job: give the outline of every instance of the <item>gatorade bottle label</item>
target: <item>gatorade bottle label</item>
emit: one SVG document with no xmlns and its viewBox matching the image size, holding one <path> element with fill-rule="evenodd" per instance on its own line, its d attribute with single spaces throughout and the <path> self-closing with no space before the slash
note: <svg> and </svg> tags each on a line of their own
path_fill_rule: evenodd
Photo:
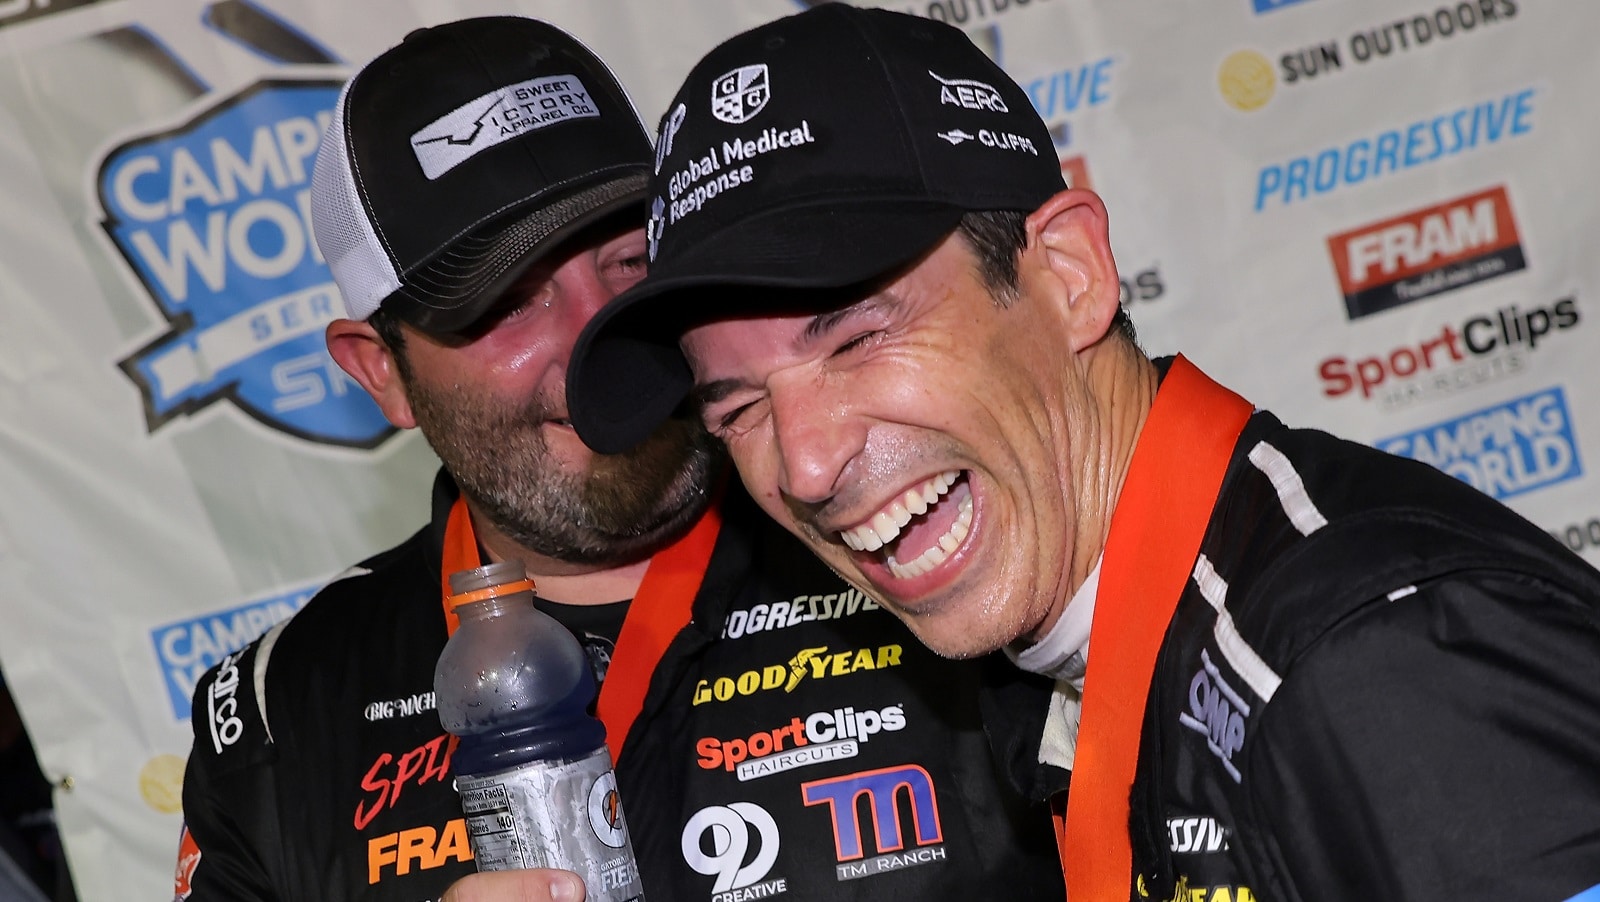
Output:
<svg viewBox="0 0 1600 902">
<path fill-rule="evenodd" d="M 550 867 L 571 870 L 583 877 L 590 902 L 633 902 L 645 898 L 627 832 L 608 752 L 603 747 L 587 757 L 570 761 L 538 762 L 502 772 L 480 776 L 459 776 L 456 781 L 478 870 L 489 871 Z"/>
</svg>

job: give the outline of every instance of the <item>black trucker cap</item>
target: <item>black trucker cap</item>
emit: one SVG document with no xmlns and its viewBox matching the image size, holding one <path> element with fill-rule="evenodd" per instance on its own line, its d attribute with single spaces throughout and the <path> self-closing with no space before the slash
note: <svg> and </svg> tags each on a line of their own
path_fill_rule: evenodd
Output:
<svg viewBox="0 0 1600 902">
<path fill-rule="evenodd" d="M 615 453 L 639 443 L 684 400 L 692 381 L 677 340 L 688 325 L 708 317 L 762 312 L 793 301 L 793 289 L 837 289 L 863 284 L 913 261 L 949 234 L 968 210 L 1033 210 L 1065 186 L 1049 133 L 1022 90 L 958 28 L 904 14 L 832 2 L 742 33 L 714 49 L 694 67 L 660 122 L 650 194 L 650 274 L 592 319 L 577 341 L 568 376 L 568 405 L 579 436 L 598 452 Z"/>
<path fill-rule="evenodd" d="M 366 319 L 382 305 L 420 329 L 433 333 L 458 332 L 472 325 L 539 256 L 576 231 L 613 212 L 637 205 L 642 219 L 650 155 L 649 137 L 632 103 L 609 68 L 578 40 L 546 22 L 513 16 L 467 19 L 418 30 L 362 68 L 344 87 L 318 154 L 312 189 L 313 231 L 353 319 Z"/>
</svg>

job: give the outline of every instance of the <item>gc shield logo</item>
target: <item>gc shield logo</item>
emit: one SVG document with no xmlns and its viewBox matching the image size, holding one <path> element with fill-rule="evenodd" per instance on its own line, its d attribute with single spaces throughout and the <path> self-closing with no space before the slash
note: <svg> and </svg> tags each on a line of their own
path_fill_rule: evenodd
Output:
<svg viewBox="0 0 1600 902">
<path fill-rule="evenodd" d="M 712 84 L 712 114 L 716 119 L 729 124 L 741 124 L 751 119 L 764 108 L 771 96 L 768 67 L 765 63 L 740 67 L 723 74 Z"/>
<path fill-rule="evenodd" d="M 311 166 L 341 84 L 337 80 L 264 80 L 205 109 L 170 129 L 134 137 L 104 154 L 96 176 L 99 219 L 110 240 L 168 324 L 168 330 L 118 363 L 142 393 L 149 432 L 225 397 L 247 415 L 283 433 L 318 443 L 371 448 L 396 432 L 373 403 L 327 355 L 322 332 L 328 321 L 344 315 L 343 303 L 311 236 L 309 210 Z"/>
</svg>

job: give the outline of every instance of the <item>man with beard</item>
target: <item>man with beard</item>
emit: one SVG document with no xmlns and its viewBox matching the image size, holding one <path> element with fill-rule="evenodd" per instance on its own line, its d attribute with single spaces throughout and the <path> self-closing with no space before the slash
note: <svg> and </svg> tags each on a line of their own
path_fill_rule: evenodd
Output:
<svg viewBox="0 0 1600 902">
<path fill-rule="evenodd" d="M 1048 812 L 1004 785 L 978 716 L 980 692 L 1008 698 L 1022 678 L 987 662 L 948 662 L 923 649 L 896 620 L 840 581 L 721 477 L 721 459 L 697 423 L 673 419 L 625 455 L 594 455 L 566 422 L 566 362 L 579 331 L 608 300 L 643 277 L 649 138 L 613 74 L 570 36 L 534 19 L 470 19 L 418 31 L 359 71 L 341 95 L 317 161 L 311 199 L 313 228 L 350 313 L 327 327 L 328 350 L 397 426 L 420 429 L 441 460 L 430 525 L 336 579 L 292 618 L 209 672 L 197 685 L 177 896 L 199 900 L 432 900 L 460 877 L 460 897 L 493 890 L 498 874 L 477 875 L 449 765 L 454 746 L 435 714 L 431 675 L 454 619 L 443 606 L 449 574 L 491 561 L 520 561 L 535 582 L 539 605 L 586 642 L 602 688 L 598 702 L 645 888 L 651 900 L 733 898 L 839 899 L 976 897 L 1003 879 L 1017 899 L 1060 899 Z M 551 894 L 579 889 L 569 872 L 526 873 Z"/>
</svg>

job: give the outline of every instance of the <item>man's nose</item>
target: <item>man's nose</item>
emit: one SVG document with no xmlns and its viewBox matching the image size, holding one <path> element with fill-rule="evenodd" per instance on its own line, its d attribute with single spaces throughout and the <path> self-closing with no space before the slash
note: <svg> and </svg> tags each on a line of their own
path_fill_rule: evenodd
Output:
<svg viewBox="0 0 1600 902">
<path fill-rule="evenodd" d="M 803 373 L 777 377 L 769 387 L 776 449 L 780 462 L 780 489 L 795 500 L 808 504 L 824 503 L 835 494 L 850 462 L 864 447 L 866 423 L 854 414 L 843 392 Z"/>
</svg>

